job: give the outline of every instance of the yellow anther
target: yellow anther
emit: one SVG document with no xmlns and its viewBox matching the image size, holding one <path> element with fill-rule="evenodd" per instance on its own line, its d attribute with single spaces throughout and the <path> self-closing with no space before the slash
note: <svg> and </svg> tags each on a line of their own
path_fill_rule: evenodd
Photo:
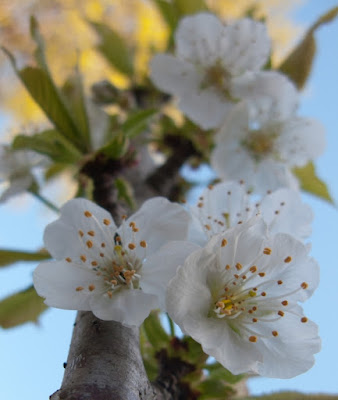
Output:
<svg viewBox="0 0 338 400">
<path fill-rule="evenodd" d="M 76 288 L 76 292 L 77 290 L 78 292 L 83 290 L 84 288 L 81 286 L 79 286 Z"/>
<path fill-rule="evenodd" d="M 128 219 L 127 218 L 127 215 L 122 215 L 121 219 L 124 220 Z"/>
<path fill-rule="evenodd" d="M 135 233 L 136 233 L 140 230 L 139 229 L 135 227 L 131 230 Z"/>
<path fill-rule="evenodd" d="M 86 243 L 86 244 L 88 248 L 92 248 L 93 246 L 93 242 L 90 240 L 89 239 Z"/>
<path fill-rule="evenodd" d="M 221 243 L 221 247 L 225 247 L 227 244 L 228 243 L 226 239 L 224 238 L 223 238 Z"/>
<path fill-rule="evenodd" d="M 244 275 L 242 277 L 243 280 L 247 279 L 247 277 L 248 276 Z"/>
<path fill-rule="evenodd" d="M 95 290 L 95 285 L 94 284 L 90 284 L 88 287 L 89 291 L 91 291 Z"/>
<path fill-rule="evenodd" d="M 135 222 L 131 221 L 129 224 L 130 227 L 134 228 L 136 226 Z"/>
<path fill-rule="evenodd" d="M 257 337 L 255 336 L 250 336 L 249 339 L 249 341 L 254 343 L 257 342 Z"/>
<path fill-rule="evenodd" d="M 85 255 L 81 255 L 80 258 L 83 262 L 86 262 L 87 259 Z"/>
<path fill-rule="evenodd" d="M 257 271 L 257 267 L 256 266 L 252 266 L 251 268 L 250 266 L 250 271 L 251 273 L 255 273 Z"/>
<path fill-rule="evenodd" d="M 268 247 L 264 248 L 263 253 L 267 255 L 270 255 L 272 252 L 271 248 L 266 248 Z"/>
<path fill-rule="evenodd" d="M 106 245 L 103 241 L 101 244 L 102 249 L 103 248 L 107 247 L 106 246 Z"/>
<path fill-rule="evenodd" d="M 275 337 L 279 336 L 278 335 L 278 331 L 272 331 L 272 335 Z"/>
<path fill-rule="evenodd" d="M 69 264 L 70 263 L 72 262 L 72 259 L 69 257 L 67 257 L 66 260 Z"/>
<path fill-rule="evenodd" d="M 205 227 L 206 229 L 210 231 L 211 229 L 210 225 L 206 224 Z"/>
<path fill-rule="evenodd" d="M 288 301 L 286 300 L 285 300 L 280 303 L 284 306 L 287 306 L 288 305 Z"/>
<path fill-rule="evenodd" d="M 110 299 L 112 298 L 113 294 L 111 291 L 107 291 L 107 294 Z"/>
<path fill-rule="evenodd" d="M 198 208 L 201 208 L 205 205 L 201 202 L 199 202 L 197 205 Z"/>
<path fill-rule="evenodd" d="M 259 321 L 258 320 L 257 318 L 253 318 L 252 321 L 253 322 L 255 323 Z"/>
<path fill-rule="evenodd" d="M 108 219 L 103 219 L 103 223 L 104 225 L 109 226 L 111 223 L 112 222 Z"/>
<path fill-rule="evenodd" d="M 92 230 L 90 231 L 89 231 L 86 233 L 90 236 L 94 237 L 95 236 L 95 232 Z"/>
<path fill-rule="evenodd" d="M 231 268 L 231 267 L 228 263 L 225 267 L 226 270 L 230 270 Z"/>
<path fill-rule="evenodd" d="M 249 296 L 251 297 L 255 297 L 257 295 L 255 291 L 251 290 L 249 292 Z"/>
<path fill-rule="evenodd" d="M 283 311 L 279 310 L 278 313 L 279 316 L 283 317 L 285 314 Z"/>
<path fill-rule="evenodd" d="M 100 255 L 99 253 L 100 257 L 104 258 L 102 257 L 104 257 L 104 253 L 100 253 Z"/>
<path fill-rule="evenodd" d="M 92 261 L 91 264 L 92 266 L 96 267 L 98 265 L 97 261 Z"/>
<path fill-rule="evenodd" d="M 236 266 L 235 266 L 238 271 L 242 269 L 243 267 L 240 263 L 236 263 Z"/>
<path fill-rule="evenodd" d="M 285 263 L 290 263 L 292 261 L 292 257 L 291 256 L 287 256 L 284 260 Z"/>
<path fill-rule="evenodd" d="M 93 214 L 89 211 L 87 209 L 84 213 L 85 216 L 87 217 L 91 217 L 92 215 Z"/>
<path fill-rule="evenodd" d="M 117 281 L 114 279 L 113 278 L 110 282 L 114 285 L 117 285 Z"/>
<path fill-rule="evenodd" d="M 265 297 L 266 296 L 266 292 L 262 291 L 264 292 L 261 292 L 261 296 Z"/>
<path fill-rule="evenodd" d="M 147 246 L 147 242 L 145 240 L 141 240 L 143 241 L 140 241 L 140 246 L 144 248 L 148 247 Z"/>
<path fill-rule="evenodd" d="M 237 280 L 239 277 L 239 275 L 238 274 L 234 274 L 234 276 Z"/>
<path fill-rule="evenodd" d="M 78 232 L 81 238 L 82 236 L 83 238 L 84 234 L 82 230 L 80 230 L 78 231 Z"/>
<path fill-rule="evenodd" d="M 134 250 L 136 247 L 137 246 L 133 243 L 129 243 L 128 246 L 128 247 L 130 250 Z"/>
<path fill-rule="evenodd" d="M 306 323 L 308 320 L 308 318 L 304 317 L 302 317 L 301 320 L 302 323 Z"/>
<path fill-rule="evenodd" d="M 278 285 L 284 284 L 283 283 L 283 281 L 281 280 L 279 280 L 277 281 Z"/>
<path fill-rule="evenodd" d="M 307 289 L 309 285 L 305 282 L 304 281 L 301 285 L 301 288 L 306 289 Z"/>
<path fill-rule="evenodd" d="M 265 273 L 263 272 L 261 272 L 258 274 L 260 277 L 264 277 L 265 275 Z"/>
</svg>

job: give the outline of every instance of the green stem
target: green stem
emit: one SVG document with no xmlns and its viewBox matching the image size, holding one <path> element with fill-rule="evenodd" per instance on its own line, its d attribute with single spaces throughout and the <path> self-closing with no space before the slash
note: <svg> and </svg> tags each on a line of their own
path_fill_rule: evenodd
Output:
<svg viewBox="0 0 338 400">
<path fill-rule="evenodd" d="M 35 192 L 29 192 L 49 208 L 55 212 L 59 214 L 59 208 L 50 201 L 40 194 Z"/>
<path fill-rule="evenodd" d="M 168 319 L 169 325 L 170 333 L 172 337 L 175 337 L 175 325 L 171 318 L 170 318 L 168 314 L 166 314 Z"/>
</svg>

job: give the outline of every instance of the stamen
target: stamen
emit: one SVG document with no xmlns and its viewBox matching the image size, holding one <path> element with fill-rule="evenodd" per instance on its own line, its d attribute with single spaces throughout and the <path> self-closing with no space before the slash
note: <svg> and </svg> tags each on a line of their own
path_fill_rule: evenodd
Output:
<svg viewBox="0 0 338 400">
<path fill-rule="evenodd" d="M 86 262 L 87 259 L 85 255 L 81 255 L 80 258 L 83 262 Z"/>
<path fill-rule="evenodd" d="M 308 288 L 309 285 L 305 282 L 304 281 L 301 285 L 301 288 L 305 289 L 304 290 Z"/>
<path fill-rule="evenodd" d="M 130 250 L 134 250 L 136 247 L 137 246 L 133 243 L 129 243 L 128 246 L 128 247 Z"/>
<path fill-rule="evenodd" d="M 272 331 L 272 335 L 275 337 L 279 336 L 278 335 L 278 331 Z"/>
<path fill-rule="evenodd" d="M 238 271 L 242 269 L 244 267 L 239 263 L 237 263 L 236 266 L 235 266 Z"/>
<path fill-rule="evenodd" d="M 81 238 L 82 236 L 83 238 L 84 234 L 82 230 L 80 230 L 78 231 L 78 232 Z"/>
<path fill-rule="evenodd" d="M 226 239 L 224 238 L 223 238 L 221 243 L 221 247 L 225 247 L 227 244 L 228 243 Z"/>
<path fill-rule="evenodd" d="M 249 339 L 249 341 L 254 343 L 257 342 L 257 337 L 255 336 L 250 336 Z"/>
<path fill-rule="evenodd" d="M 99 264 L 95 261 L 92 261 L 91 264 L 91 265 L 95 267 Z"/>
<path fill-rule="evenodd" d="M 285 314 L 283 311 L 279 310 L 278 313 L 279 316 L 283 317 Z"/>
<path fill-rule="evenodd" d="M 301 320 L 302 323 L 306 323 L 308 320 L 308 318 L 304 317 L 302 317 Z"/>
<path fill-rule="evenodd" d="M 78 292 L 83 290 L 84 288 L 81 286 L 79 286 L 76 288 L 76 292 L 77 290 Z"/>
<path fill-rule="evenodd" d="M 86 210 L 84 213 L 85 216 L 89 218 L 90 217 L 92 217 L 92 213 L 90 211 Z"/>
<path fill-rule="evenodd" d="M 251 273 L 255 273 L 257 271 L 257 267 L 256 266 L 252 266 L 251 268 L 250 266 L 250 271 Z"/>
<path fill-rule="evenodd" d="M 271 248 L 264 248 L 263 253 L 267 255 L 270 255 L 272 252 Z"/>
<path fill-rule="evenodd" d="M 284 260 L 285 263 L 290 263 L 292 261 L 292 257 L 291 256 L 287 256 Z"/>
<path fill-rule="evenodd" d="M 69 257 L 68 256 L 65 260 L 69 263 L 73 262 L 71 261 L 73 260 Z"/>
<path fill-rule="evenodd" d="M 95 290 L 95 285 L 94 284 L 90 284 L 88 287 L 89 291 L 91 291 Z"/>
<path fill-rule="evenodd" d="M 86 244 L 88 248 L 92 248 L 93 246 L 93 242 L 90 240 L 89 239 L 86 243 Z"/>
<path fill-rule="evenodd" d="M 148 247 L 147 246 L 147 242 L 145 240 L 141 240 L 143 241 L 140 241 L 140 246 L 144 248 Z"/>
<path fill-rule="evenodd" d="M 288 301 L 286 300 L 285 300 L 280 303 L 284 306 L 287 306 L 288 305 Z"/>
<path fill-rule="evenodd" d="M 103 219 L 103 223 L 104 225 L 109 226 L 111 223 L 112 222 L 108 219 Z"/>
</svg>

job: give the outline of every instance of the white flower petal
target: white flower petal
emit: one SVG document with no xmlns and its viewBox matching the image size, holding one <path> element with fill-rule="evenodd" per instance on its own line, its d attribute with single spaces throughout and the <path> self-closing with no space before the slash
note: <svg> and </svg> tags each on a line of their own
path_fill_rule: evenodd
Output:
<svg viewBox="0 0 338 400">
<path fill-rule="evenodd" d="M 150 293 L 156 295 L 158 298 L 161 310 L 165 308 L 165 295 L 168 282 L 174 277 L 178 267 L 183 264 L 187 256 L 199 248 L 200 247 L 190 242 L 180 241 L 173 241 L 163 246 L 155 253 L 147 258 L 143 265 L 142 274 L 142 290 L 146 293 Z"/>
<path fill-rule="evenodd" d="M 298 105 L 298 93 L 292 82 L 284 75 L 276 71 L 261 71 L 263 72 L 249 73 L 249 72 L 242 76 L 233 80 L 231 94 L 236 98 L 246 100 L 249 106 L 250 119 L 262 123 L 273 120 L 278 121 L 282 121 L 288 118 L 294 114 Z"/>
<path fill-rule="evenodd" d="M 156 308 L 158 304 L 156 296 L 145 293 L 141 290 L 123 290 L 119 293 L 114 295 L 112 300 L 107 296 L 96 296 L 91 298 L 90 303 L 92 312 L 99 318 L 103 320 L 113 320 L 121 323 L 126 326 L 140 326 L 149 314 L 151 310 Z"/>
<path fill-rule="evenodd" d="M 190 218 L 189 214 L 181 205 L 173 203 L 162 197 L 157 197 L 146 201 L 138 211 L 125 221 L 127 228 L 133 221 L 139 230 L 138 234 L 134 234 L 131 229 L 124 229 L 121 226 L 118 231 L 122 238 L 122 241 L 126 243 L 134 242 L 134 236 L 138 241 L 145 240 L 147 244 L 147 254 L 152 254 L 169 241 L 176 240 L 185 240 L 187 237 Z M 143 256 L 143 249 L 138 247 L 135 250 L 137 255 Z"/>
<path fill-rule="evenodd" d="M 220 126 L 226 114 L 232 106 L 232 104 L 218 89 L 211 87 L 205 88 L 197 88 L 190 91 L 186 91 L 180 96 L 179 105 L 180 110 L 188 116 L 191 120 L 204 129 L 209 129 L 216 128 Z"/>
<path fill-rule="evenodd" d="M 193 65 L 185 61 L 179 59 L 171 55 L 165 54 L 157 54 L 152 59 L 150 65 L 150 77 L 156 86 L 165 92 L 178 96 L 188 91 L 195 90 L 198 88 L 203 77 L 196 69 Z"/>
<path fill-rule="evenodd" d="M 99 256 L 100 248 L 90 249 L 86 246 L 87 239 L 99 244 L 107 242 L 107 237 L 112 244 L 116 227 L 111 215 L 107 211 L 88 200 L 78 198 L 68 201 L 61 209 L 61 217 L 47 226 L 44 235 L 44 242 L 47 249 L 54 258 L 59 259 L 70 257 L 79 260 L 80 255 L 84 255 L 88 258 L 93 259 Z M 87 234 L 94 231 L 94 238 Z M 85 236 L 79 235 L 80 230 Z M 92 215 L 87 218 L 86 213 Z M 109 225 L 104 224 L 105 219 L 106 221 Z"/>
<path fill-rule="evenodd" d="M 266 222 L 271 233 L 283 232 L 292 235 L 297 238 L 303 239 L 307 237 L 311 234 L 311 225 L 313 218 L 313 213 L 311 207 L 303 203 L 300 195 L 298 191 L 282 188 L 264 197 L 260 204 L 260 209 L 263 215 L 264 221 Z"/>
<path fill-rule="evenodd" d="M 223 29 L 223 25 L 215 15 L 207 13 L 201 13 L 186 17 L 181 20 L 175 33 L 176 53 L 178 57 L 189 62 L 207 66 L 214 64 L 219 59 L 219 48 L 218 43 Z"/>
<path fill-rule="evenodd" d="M 220 52 L 222 59 L 222 65 L 230 72 L 235 75 L 241 74 L 247 71 L 251 71 L 258 70 L 263 67 L 267 60 L 270 50 L 270 42 L 265 25 L 261 23 L 248 18 L 244 18 L 224 26 L 220 42 Z"/>
<path fill-rule="evenodd" d="M 50 262 L 43 262 L 38 265 L 34 272 L 33 276 L 34 286 L 37 292 L 40 296 L 45 298 L 45 303 L 50 306 L 63 309 L 90 311 L 89 299 L 94 293 L 89 290 L 88 286 L 93 284 L 96 288 L 95 290 L 101 290 L 101 286 L 100 281 L 93 271 L 76 264 L 63 261 L 52 261 Z M 82 287 L 82 290 L 75 290 Z"/>
<path fill-rule="evenodd" d="M 276 147 L 280 156 L 288 165 L 302 167 L 309 161 L 321 155 L 325 148 L 325 130 L 322 124 L 315 120 L 306 118 L 294 117 L 284 122 L 282 126 L 282 130 L 276 140 Z"/>
</svg>

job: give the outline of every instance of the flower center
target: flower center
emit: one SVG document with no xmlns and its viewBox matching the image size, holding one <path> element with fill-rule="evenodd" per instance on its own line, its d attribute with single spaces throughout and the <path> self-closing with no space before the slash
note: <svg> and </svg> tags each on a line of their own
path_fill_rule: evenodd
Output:
<svg viewBox="0 0 338 400">
<path fill-rule="evenodd" d="M 268 324 L 271 329 L 271 333 L 273 337 L 278 337 L 278 331 L 274 329 L 274 322 L 284 317 L 285 313 L 294 313 L 292 302 L 292 296 L 299 291 L 308 289 L 308 283 L 302 282 L 297 286 L 290 290 L 286 287 L 282 290 L 276 288 L 283 288 L 284 284 L 283 279 L 269 278 L 268 273 L 259 270 L 258 264 L 265 257 L 269 257 L 273 251 L 271 248 L 265 247 L 255 260 L 256 265 L 243 266 L 238 262 L 232 265 L 228 264 L 224 267 L 223 279 L 223 284 L 220 290 L 212 291 L 214 301 L 210 308 L 209 317 L 214 317 L 225 320 L 231 329 L 239 335 L 254 343 L 260 338 L 265 339 L 272 337 L 261 334 L 262 329 L 257 327 L 261 324 Z M 292 262 L 292 256 L 287 256 L 283 259 L 283 263 L 288 264 Z M 304 324 L 308 321 L 306 317 L 300 315 L 299 322 Z M 228 243 L 221 240 L 220 247 L 225 247 Z"/>
<path fill-rule="evenodd" d="M 113 233 L 109 227 L 111 222 L 108 218 L 100 222 L 90 211 L 85 211 L 84 215 L 88 218 L 92 218 L 97 228 L 86 232 L 80 229 L 78 232 L 79 238 L 82 242 L 85 250 L 80 256 L 80 261 L 95 272 L 97 276 L 102 278 L 103 284 L 100 289 L 104 288 L 102 295 L 112 298 L 115 291 L 126 289 L 140 289 L 141 270 L 143 261 L 146 257 L 146 250 L 147 244 L 145 240 L 137 240 L 139 230 L 135 223 L 131 221 L 127 227 L 124 219 L 121 228 L 121 236 L 117 232 Z M 86 289 L 92 292 L 97 289 L 94 284 L 89 284 L 88 289 L 81 286 L 76 287 L 76 292 L 81 292 Z M 131 230 L 131 235 L 132 241 L 128 243 L 122 239 L 126 236 L 126 230 Z M 143 256 L 141 259 L 136 255 L 141 253 L 137 251 L 138 247 L 142 248 Z M 72 260 L 68 257 L 65 261 L 72 262 Z"/>
<path fill-rule="evenodd" d="M 252 130 L 249 136 L 243 143 L 243 144 L 255 159 L 258 161 L 272 153 L 274 149 L 274 142 L 277 135 L 274 133 L 268 133 L 262 130 Z"/>
<path fill-rule="evenodd" d="M 224 68 L 220 63 L 216 63 L 216 64 L 207 68 L 204 75 L 204 78 L 201 84 L 201 88 L 204 89 L 210 87 L 212 87 L 227 97 L 230 97 L 229 88 L 229 84 L 231 76 Z"/>
</svg>

